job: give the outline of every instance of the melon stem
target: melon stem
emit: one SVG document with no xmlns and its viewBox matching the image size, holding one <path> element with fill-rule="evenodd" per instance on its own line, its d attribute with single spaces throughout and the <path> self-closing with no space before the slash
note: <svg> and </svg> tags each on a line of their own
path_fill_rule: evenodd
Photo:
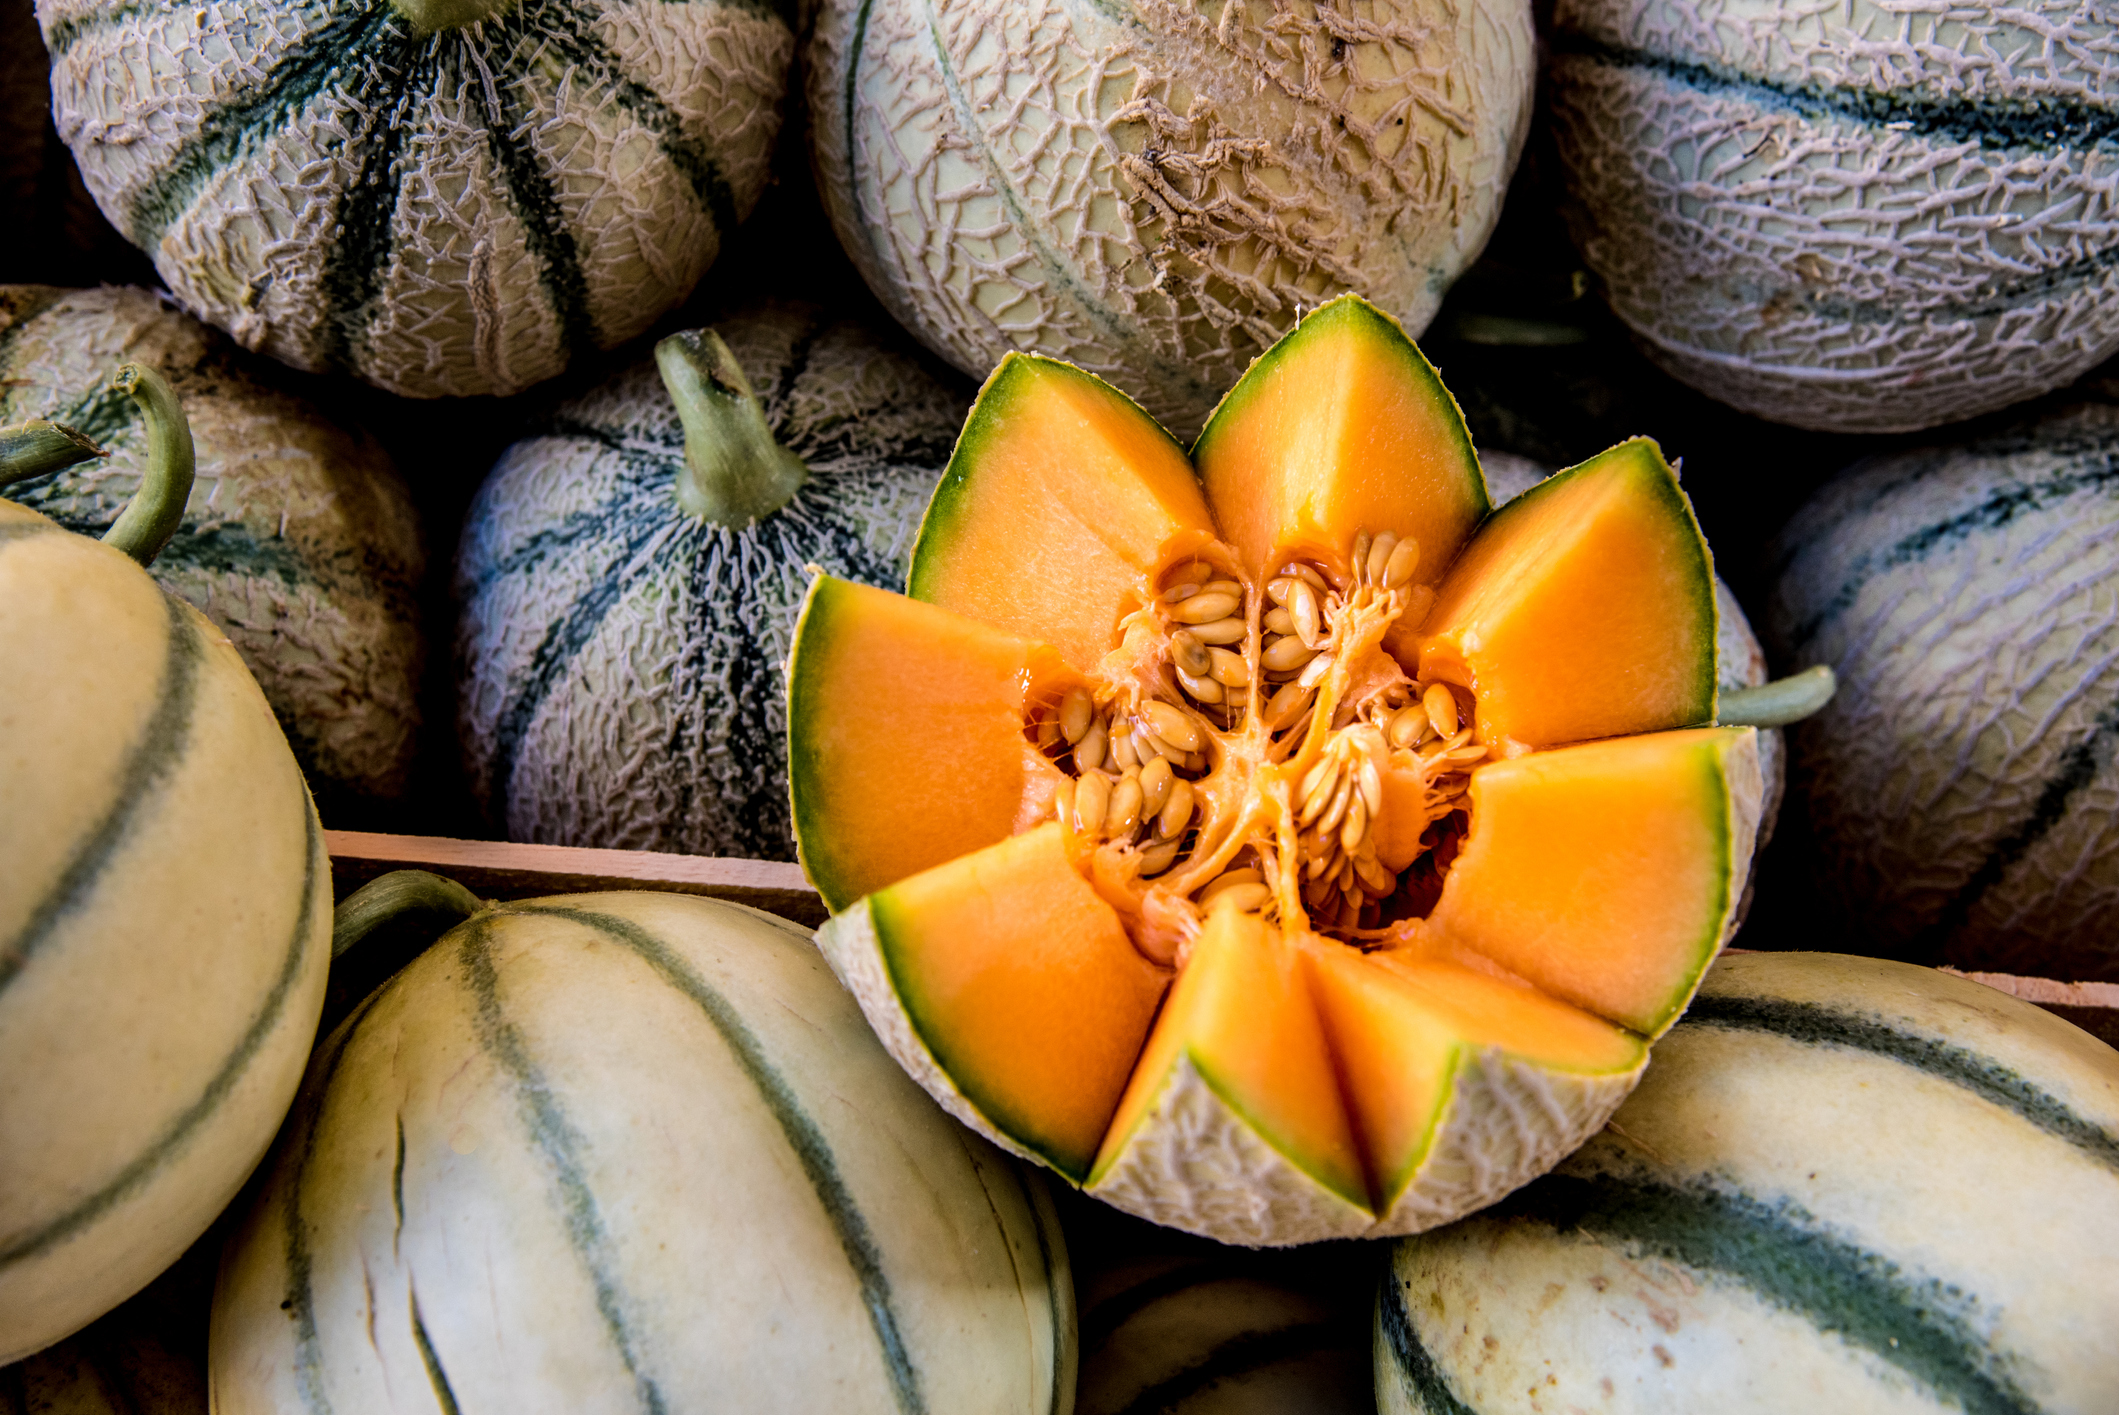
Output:
<svg viewBox="0 0 2119 1415">
<path fill-rule="evenodd" d="M 121 366 L 111 386 L 131 395 L 143 415 L 147 437 L 147 465 L 139 488 L 102 539 L 144 566 L 149 565 L 181 525 L 195 475 L 194 444 L 187 420 L 174 391 L 158 371 L 136 363 Z"/>
<path fill-rule="evenodd" d="M 69 427 L 41 419 L 0 427 L 0 487 L 32 477 L 52 474 L 89 460 L 109 456 L 108 452 L 84 435 Z"/>
<path fill-rule="evenodd" d="M 678 412 L 685 434 L 685 465 L 675 480 L 674 494 L 681 511 L 734 531 L 744 530 L 785 506 L 810 476 L 802 460 L 776 442 L 761 406 L 734 356 L 716 333 L 708 329 L 677 332 L 661 341 L 655 351 L 657 366 Z"/>
<path fill-rule="evenodd" d="M 437 929 L 437 935 L 488 906 L 460 883 L 427 871 L 407 869 L 384 874 L 355 891 L 338 905 L 334 917 L 331 952 L 334 962 L 378 930 L 409 914 L 434 915 L 445 921 Z"/>
<path fill-rule="evenodd" d="M 1836 678 L 1830 666 L 1819 665 L 1757 687 L 1743 689 L 1721 695 L 1718 706 L 1717 723 L 1722 726 L 1783 727 L 1815 714 L 1829 702 L 1836 690 Z"/>
</svg>

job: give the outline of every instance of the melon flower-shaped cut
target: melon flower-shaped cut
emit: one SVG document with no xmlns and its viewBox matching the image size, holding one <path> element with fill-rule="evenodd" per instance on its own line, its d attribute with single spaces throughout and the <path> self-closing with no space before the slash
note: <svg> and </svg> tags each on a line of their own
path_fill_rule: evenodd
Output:
<svg viewBox="0 0 2119 1415">
<path fill-rule="evenodd" d="M 834 915 L 818 940 L 891 1052 L 945 1107 L 981 1133 L 1136 1215 L 1225 1241 L 1261 1245 L 1420 1231 L 1488 1204 L 1547 1169 L 1600 1127 L 1634 1085 L 1734 924 L 1752 854 L 1762 796 L 1754 728 L 1717 724 L 1715 596 L 1708 549 L 1673 472 L 1651 441 L 1625 442 L 1493 511 L 1460 411 L 1409 337 L 1367 302 L 1347 296 L 1318 310 L 1259 360 L 1221 403 L 1189 459 L 1162 429 L 1110 385 L 1056 360 L 1011 354 L 985 384 L 921 528 L 906 597 L 821 576 L 812 586 L 790 657 L 790 779 L 800 856 Z"/>
</svg>

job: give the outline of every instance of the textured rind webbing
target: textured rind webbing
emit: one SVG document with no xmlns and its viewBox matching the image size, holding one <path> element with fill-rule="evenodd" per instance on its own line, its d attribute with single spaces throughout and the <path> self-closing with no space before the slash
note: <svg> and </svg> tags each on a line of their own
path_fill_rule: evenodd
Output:
<svg viewBox="0 0 2119 1415">
<path fill-rule="evenodd" d="M 1971 1415 L 2038 1415 L 2039 1404 L 2016 1382 L 2014 1355 L 1990 1348 L 1991 1335 L 1976 1322 L 1982 1314 L 1978 1296 L 1938 1279 L 1924 1277 L 1827 1231 L 1812 1215 L 1789 1202 L 1773 1205 L 1705 1183 L 1683 1188 L 1644 1178 L 1548 1174 L 1486 1211 L 1482 1221 L 1532 1223 L 1723 1278 L 1880 1358 Z"/>
<path fill-rule="evenodd" d="M 1120 1415 L 1164 1415 L 1192 1395 L 1225 1380 L 1249 1374 L 1276 1363 L 1329 1350 L 1346 1343 L 1347 1329 L 1341 1322 L 1321 1321 L 1262 1332 L 1248 1332 L 1221 1343 L 1197 1362 L 1144 1389 L 1121 1410 Z"/>
<path fill-rule="evenodd" d="M 495 912 L 561 919 L 590 929 L 634 952 L 668 983 L 699 1007 L 744 1071 L 798 1159 L 858 1281 L 901 1415 L 926 1415 L 918 1375 L 901 1332 L 880 1252 L 823 1136 L 741 1015 L 690 963 L 638 924 L 620 916 L 558 906 L 508 905 Z"/>
<path fill-rule="evenodd" d="M 2098 1163 L 2119 1173 L 2119 1137 L 2072 1110 L 2067 1104 L 2018 1073 L 1971 1050 L 1931 1037 L 1893 1027 L 1879 1019 L 1821 1004 L 1764 997 L 1702 994 L 1696 997 L 1679 1025 L 1765 1032 L 1810 1045 L 1843 1047 L 1884 1057 L 1960 1087 L 2020 1117 L 2043 1132 L 2065 1141 Z"/>
<path fill-rule="evenodd" d="M 531 1056 L 526 1037 L 506 1015 L 499 997 L 499 976 L 491 952 L 492 921 L 502 913 L 550 913 L 565 917 L 569 910 L 505 910 L 476 916 L 459 926 L 463 938 L 455 951 L 476 1009 L 474 1025 L 480 1047 L 511 1082 L 527 1134 L 556 1189 L 566 1238 L 594 1288 L 596 1308 L 633 1384 L 639 1407 L 650 1415 L 665 1415 L 668 1405 L 638 1351 L 626 1310 L 630 1304 L 621 1287 L 617 1251 L 586 1173 L 587 1141 L 565 1114 L 555 1090 Z"/>
<path fill-rule="evenodd" d="M 1417 1337 L 1404 1301 L 1404 1283 L 1388 1265 L 1383 1275 L 1378 1300 L 1378 1320 L 1401 1390 L 1410 1404 L 1424 1415 L 1480 1415 L 1452 1392 L 1437 1363 Z"/>
<path fill-rule="evenodd" d="M 0 1269 L 47 1252 L 79 1233 L 146 1184 L 168 1159 L 184 1148 L 227 1098 L 281 1020 L 294 983 L 308 954 L 313 915 L 319 902 L 321 839 L 316 815 L 305 790 L 300 799 L 305 818 L 305 868 L 294 928 L 280 971 L 238 1041 L 194 1101 L 117 1174 L 64 1212 L 28 1232 L 0 1239 Z"/>
</svg>

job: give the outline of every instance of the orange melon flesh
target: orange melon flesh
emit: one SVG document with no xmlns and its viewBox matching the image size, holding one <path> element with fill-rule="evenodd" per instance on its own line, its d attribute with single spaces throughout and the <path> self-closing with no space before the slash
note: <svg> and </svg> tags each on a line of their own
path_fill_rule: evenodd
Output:
<svg viewBox="0 0 2119 1415">
<path fill-rule="evenodd" d="M 834 913 L 876 889 L 1000 840 L 1040 815 L 1048 815 L 1060 775 L 1023 736 L 1026 700 L 1036 686 L 1072 677 L 1050 648 L 890 592 L 823 576 L 813 583 L 795 632 L 789 671 L 791 800 L 803 866 Z"/>
<path fill-rule="evenodd" d="M 1187 1058 L 1216 1095 L 1274 1149 L 1325 1188 L 1360 1206 L 1369 1202 L 1364 1169 L 1298 951 L 1258 917 L 1226 908 L 1210 912 L 1134 1071 L 1089 1180 L 1093 1186 L 1157 1102 L 1179 1061 Z"/>
<path fill-rule="evenodd" d="M 869 902 L 877 939 L 899 1001 L 919 1037 L 961 1091 L 995 1127 L 1078 1181 L 1087 1174 L 1120 1099 L 1169 978 L 1134 949 L 1114 912 L 1066 860 L 1059 825 L 1050 823 L 881 890 Z"/>
<path fill-rule="evenodd" d="M 1424 930 L 1435 944 L 1474 951 L 1549 994 L 1652 1038 L 1674 1021 L 1717 948 L 1747 868 L 1751 841 L 1740 837 L 1742 798 L 1760 791 L 1754 728 L 1705 728 L 1579 745 L 1485 765 L 1470 776 L 1470 829 Z"/>
<path fill-rule="evenodd" d="M 1390 531 L 1417 539 L 1422 553 L 1413 583 L 1434 584 L 1489 511 L 1487 492 L 1458 407 L 1426 359 L 1395 321 L 1364 302 L 1345 300 L 1324 307 L 1258 359 L 1217 408 L 1194 448 L 1194 459 L 1217 523 L 1254 575 L 1274 567 L 1291 551 L 1343 568 L 1356 533 Z"/>
<path fill-rule="evenodd" d="M 1305 937 L 1304 958 L 1369 1167 L 1376 1212 L 1387 1213 L 1413 1179 L 1440 1124 L 1465 1048 L 1495 1048 L 1549 1069 L 1588 1074 L 1620 1074 L 1637 1068 L 1648 1050 L 1642 1039 L 1564 1003 L 1451 962 L 1386 953 L 1364 955 L 1328 939 Z"/>
<path fill-rule="evenodd" d="M 1149 416 L 1107 384 L 1060 360 L 1010 353 L 984 386 L 921 525 L 907 590 L 914 597 L 1054 645 L 1069 663 L 1086 670 L 1095 666 L 1113 645 L 1116 621 L 1137 604 L 1140 583 L 1164 558 L 1213 539 L 1212 524 L 1193 471 L 1181 448 Z"/>
<path fill-rule="evenodd" d="M 1446 577 L 1416 641 L 1418 676 L 1453 682 L 1474 692 L 1479 740 L 1504 752 L 1513 743 L 1537 747 L 1707 723 L 1715 714 L 1714 649 L 1717 627 L 1711 567 L 1692 511 L 1654 442 L 1637 438 L 1536 486 L 1494 514 Z"/>
</svg>

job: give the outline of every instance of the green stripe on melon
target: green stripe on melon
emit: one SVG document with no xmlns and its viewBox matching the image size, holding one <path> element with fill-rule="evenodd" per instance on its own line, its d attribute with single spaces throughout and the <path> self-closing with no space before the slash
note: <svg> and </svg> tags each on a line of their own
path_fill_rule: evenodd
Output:
<svg viewBox="0 0 2119 1415">
<path fill-rule="evenodd" d="M 0 660 L 19 667 L 0 692 L 13 750 L 0 763 L 0 1075 L 15 1079 L 0 1101 L 0 1362 L 54 1342 L 116 1305 L 174 1260 L 232 1198 L 284 1115 L 312 1039 L 324 988 L 329 922 L 328 864 L 314 810 L 269 709 L 230 645 L 202 615 L 159 590 L 119 553 L 0 500 Z"/>
<path fill-rule="evenodd" d="M 216 1410 L 734 1408 L 1063 1413 L 1073 1399 L 1073 1312 L 1064 1243 L 1039 1182 L 944 1119 L 884 1057 L 800 930 L 742 907 L 671 895 L 609 893 L 501 905 L 470 918 L 364 1003 L 319 1051 L 271 1176 L 226 1256 L 214 1319 L 212 1377 Z"/>
<path fill-rule="evenodd" d="M 2119 349 L 2119 247 L 2109 213 L 2110 165 L 2119 147 L 2104 19 L 2063 0 L 1966 15 L 1939 4 L 1836 10 L 1679 10 L 1638 0 L 1564 0 L 1555 11 L 1551 71 L 1554 132 L 1568 172 L 1575 239 L 1617 310 L 1656 361 L 1682 380 L 1749 413 L 1801 426 L 1854 433 L 1919 429 L 2000 408 L 2063 385 Z"/>
<path fill-rule="evenodd" d="M 1378 1305 L 1376 1387 L 1382 1411 L 1492 1412 L 1574 1404 L 1616 1412 L 1684 1409 L 2041 1412 L 2107 1411 L 2119 1374 L 2109 1335 L 2119 1321 L 2119 1054 L 2058 1019 L 1978 984 L 1898 963 L 1812 954 L 1761 954 L 1722 960 L 1612 1125 L 1553 1173 L 1483 1214 L 1399 1245 Z"/>
<path fill-rule="evenodd" d="M 673 489 L 685 465 L 684 428 L 653 362 L 640 364 L 556 410 L 543 429 L 504 453 L 470 508 L 458 557 L 460 726 L 474 791 L 512 839 L 788 859 L 793 853 L 787 784 L 784 667 L 812 565 L 865 584 L 902 584 L 914 534 L 969 401 L 893 338 L 807 307 L 768 305 L 742 312 L 715 326 L 753 382 L 772 436 L 806 463 L 811 476 L 782 508 L 741 530 L 682 514 Z"/>
<path fill-rule="evenodd" d="M 521 4 L 384 4 L 343 9 L 284 3 L 254 24 L 206 11 L 58 0 L 41 10 L 59 123 L 97 200 L 150 256 L 181 302 L 245 343 L 305 369 L 347 371 L 410 397 L 512 392 L 560 372 L 575 353 L 631 339 L 685 297 L 764 185 L 793 38 L 786 17 L 757 4 L 642 0 L 527 0 Z M 113 74 L 155 75 L 144 93 Z"/>
<path fill-rule="evenodd" d="M 229 636 L 266 693 L 325 812 L 335 820 L 372 811 L 407 791 L 419 724 L 418 681 L 425 650 L 416 595 L 426 559 L 416 511 L 386 452 L 363 431 L 340 425 L 309 401 L 265 384 L 226 341 L 148 291 L 126 288 L 67 291 L 37 286 L 0 286 L 0 422 L 49 417 L 85 432 L 113 453 L 108 459 L 16 484 L 5 494 L 83 534 L 100 537 L 139 487 L 149 443 L 132 399 L 110 382 L 120 362 L 137 359 L 159 368 L 182 398 L 195 442 L 198 476 L 181 526 L 151 566 L 158 583 L 204 612 Z"/>
<path fill-rule="evenodd" d="M 1768 631 L 1791 660 L 1829 663 L 1842 685 L 1831 706 L 1794 732 L 1796 760 L 1829 897 L 1860 933 L 1847 946 L 1929 962 L 2060 978 L 2119 978 L 2108 918 L 2119 902 L 2119 764 L 2119 633 L 2109 572 L 2119 533 L 2119 413 L 2084 405 L 1965 444 L 1910 450 L 1875 458 L 1819 492 L 1780 535 Z"/>
</svg>

